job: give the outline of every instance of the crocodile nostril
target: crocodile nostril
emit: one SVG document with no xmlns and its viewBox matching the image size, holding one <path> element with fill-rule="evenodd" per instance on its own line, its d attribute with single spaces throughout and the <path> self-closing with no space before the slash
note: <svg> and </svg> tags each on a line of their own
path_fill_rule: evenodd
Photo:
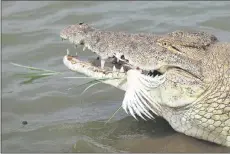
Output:
<svg viewBox="0 0 230 154">
<path fill-rule="evenodd" d="M 81 23 L 78 24 L 80 25 L 85 24 L 83 23 L 85 22 L 81 22 Z"/>
</svg>

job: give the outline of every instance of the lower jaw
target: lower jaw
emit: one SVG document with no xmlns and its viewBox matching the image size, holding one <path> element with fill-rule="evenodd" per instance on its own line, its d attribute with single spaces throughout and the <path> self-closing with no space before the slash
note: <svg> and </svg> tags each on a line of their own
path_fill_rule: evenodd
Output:
<svg viewBox="0 0 230 154">
<path fill-rule="evenodd" d="M 67 55 L 66 54 L 63 58 L 63 62 L 66 67 L 72 71 L 80 73 L 85 75 L 91 77 L 96 80 L 97 79 L 104 83 L 115 87 L 122 90 L 126 91 L 127 87 L 126 77 L 126 73 L 108 73 L 106 74 L 103 72 L 98 71 L 98 72 L 93 71 L 93 69 L 87 69 L 87 67 L 94 67 L 94 66 L 90 65 L 90 63 L 86 63 L 81 61 L 77 61 L 77 59 L 75 57 Z M 74 59 L 76 60 L 74 63 L 73 60 Z M 99 69 L 97 68 L 95 67 L 96 68 L 94 69 Z"/>
<path fill-rule="evenodd" d="M 74 56 L 66 55 L 63 57 L 63 62 L 67 68 L 75 72 L 83 73 L 84 74 L 91 77 L 96 78 L 125 78 L 126 74 L 126 72 L 111 71 L 107 71 L 100 68 L 96 66 L 95 66 L 90 62 L 81 61 Z"/>
</svg>

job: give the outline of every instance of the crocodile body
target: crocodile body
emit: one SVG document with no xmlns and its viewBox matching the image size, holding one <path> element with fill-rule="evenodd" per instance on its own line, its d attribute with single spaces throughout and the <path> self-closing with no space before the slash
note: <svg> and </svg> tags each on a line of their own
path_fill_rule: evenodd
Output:
<svg viewBox="0 0 230 154">
<path fill-rule="evenodd" d="M 124 90 L 125 94 L 122 105 L 125 111 L 131 114 L 135 119 L 137 115 L 143 119 L 150 118 L 154 118 L 151 113 L 152 112 L 156 115 L 162 117 L 167 120 L 173 129 L 187 135 L 226 146 L 230 146 L 230 43 L 219 42 L 215 36 L 204 32 L 191 32 L 177 31 L 164 35 L 140 34 L 131 34 L 123 32 L 114 32 L 98 30 L 86 24 L 81 23 L 69 26 L 62 30 L 60 35 L 62 39 L 67 39 L 71 42 L 77 45 L 81 44 L 97 54 L 100 58 L 93 61 L 83 61 L 78 57 L 67 54 L 63 60 L 64 64 L 70 69 L 95 78 L 110 78 L 102 82 Z M 115 58 L 115 63 L 107 61 Z"/>
</svg>

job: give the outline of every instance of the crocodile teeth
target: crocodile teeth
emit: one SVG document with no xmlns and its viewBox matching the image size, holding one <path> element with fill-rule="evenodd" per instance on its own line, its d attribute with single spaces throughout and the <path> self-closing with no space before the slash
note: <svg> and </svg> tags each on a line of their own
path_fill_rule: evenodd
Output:
<svg viewBox="0 0 230 154">
<path fill-rule="evenodd" d="M 77 57 L 77 53 L 76 51 L 76 55 Z"/>
<path fill-rule="evenodd" d="M 119 60 L 117 57 L 117 62 L 118 64 Z"/>
<path fill-rule="evenodd" d="M 101 68 L 103 69 L 104 68 L 105 60 L 101 60 Z"/>
<path fill-rule="evenodd" d="M 85 45 L 83 48 L 83 51 L 85 51 L 86 47 Z"/>
<path fill-rule="evenodd" d="M 124 73 L 124 70 L 123 65 L 120 69 L 120 72 L 123 73 Z"/>
<path fill-rule="evenodd" d="M 69 55 L 70 51 L 69 53 L 69 49 L 67 49 L 67 55 Z"/>
<path fill-rule="evenodd" d="M 116 70 L 115 64 L 113 67 L 113 72 L 117 71 Z"/>
</svg>

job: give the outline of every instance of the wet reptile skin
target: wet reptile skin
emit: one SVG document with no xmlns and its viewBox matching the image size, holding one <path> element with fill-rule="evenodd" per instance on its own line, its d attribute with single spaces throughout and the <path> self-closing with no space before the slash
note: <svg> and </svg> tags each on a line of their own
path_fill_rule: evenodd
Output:
<svg viewBox="0 0 230 154">
<path fill-rule="evenodd" d="M 193 103 L 188 107 L 187 106 L 186 112 L 173 112 L 166 108 L 164 113 L 177 113 L 164 115 L 166 119 L 170 119 L 172 126 L 174 129 L 187 135 L 210 141 L 228 146 L 230 146 L 230 43 L 222 43 L 218 42 L 216 37 L 212 35 L 206 35 L 203 33 L 190 33 L 181 31 L 177 31 L 166 35 L 156 41 L 161 45 L 165 47 L 173 52 L 177 52 L 184 55 L 189 56 L 195 59 L 201 60 L 202 64 L 203 84 L 205 86 L 205 90 L 201 96 Z M 176 35 L 175 33 L 179 33 L 181 35 Z M 198 34 L 195 37 L 194 34 Z"/>
<path fill-rule="evenodd" d="M 61 37 L 67 39 L 76 44 L 78 44 L 83 41 L 86 47 L 100 56 L 106 58 L 114 54 L 118 56 L 124 55 L 131 65 L 138 67 L 144 70 L 156 69 L 166 74 L 166 81 L 156 89 L 152 89 L 150 92 L 151 97 L 155 99 L 159 97 L 158 93 L 161 93 L 161 111 L 159 115 L 166 119 L 175 130 L 184 134 L 226 146 L 230 146 L 230 43 L 219 42 L 215 36 L 201 32 L 188 32 L 178 31 L 163 35 L 158 36 L 150 34 L 130 34 L 123 32 L 114 32 L 98 30 L 85 24 L 77 24 L 66 27 L 61 33 Z M 80 61 L 73 64 L 64 58 L 65 64 L 69 69 L 83 73 L 88 76 L 96 78 L 99 73 L 92 71 L 93 67 L 88 67 L 83 71 L 76 67 L 82 65 Z M 106 83 L 126 91 L 126 87 L 119 87 L 113 80 Z"/>
</svg>

